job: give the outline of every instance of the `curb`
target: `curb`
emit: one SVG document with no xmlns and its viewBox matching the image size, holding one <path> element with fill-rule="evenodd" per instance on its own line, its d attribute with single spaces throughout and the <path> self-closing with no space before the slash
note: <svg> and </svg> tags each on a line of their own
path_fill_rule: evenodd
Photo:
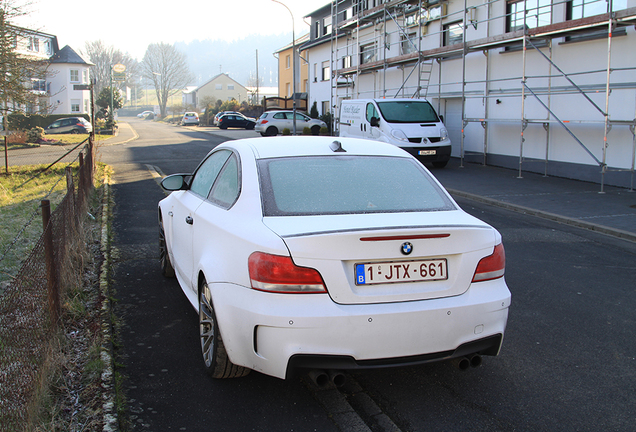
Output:
<svg viewBox="0 0 636 432">
<path fill-rule="evenodd" d="M 107 173 L 104 179 L 104 195 L 102 199 L 101 244 L 101 251 L 104 258 L 100 270 L 100 275 L 99 282 L 102 299 L 102 337 L 101 358 L 105 366 L 101 376 L 101 385 L 103 392 L 103 432 L 114 432 L 118 431 L 118 426 L 117 409 L 115 403 L 115 384 L 113 368 L 114 363 L 113 348 L 111 314 L 112 307 L 110 299 L 109 279 L 108 270 L 110 266 L 110 255 L 109 232 L 108 225 L 110 210 L 109 202 L 110 196 L 110 177 Z"/>
<path fill-rule="evenodd" d="M 636 234 L 623 230 L 611 228 L 604 226 L 587 222 L 581 220 L 560 215 L 519 205 L 509 203 L 454 189 L 446 188 L 447 191 L 452 195 L 495 206 L 509 210 L 553 221 L 567 225 L 576 227 L 603 234 L 632 242 L 636 242 Z"/>
</svg>

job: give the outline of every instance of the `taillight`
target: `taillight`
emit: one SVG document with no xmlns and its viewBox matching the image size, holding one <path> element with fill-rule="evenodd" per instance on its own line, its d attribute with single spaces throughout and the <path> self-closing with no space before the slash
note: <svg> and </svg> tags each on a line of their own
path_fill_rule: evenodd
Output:
<svg viewBox="0 0 636 432">
<path fill-rule="evenodd" d="M 265 124 L 269 121 L 267 120 L 260 120 L 259 124 L 260 123 L 261 124 Z"/>
<path fill-rule="evenodd" d="M 472 282 L 486 281 L 499 278 L 503 276 L 505 271 L 505 252 L 502 242 L 494 248 L 493 254 L 490 255 L 481 259 L 477 266 Z"/>
<path fill-rule="evenodd" d="M 310 268 L 296 266 L 290 257 L 284 256 L 273 255 L 261 252 L 253 252 L 248 259 L 248 265 L 252 288 L 256 290 L 279 293 L 327 293 L 326 288 L 321 276 L 317 270 Z"/>
</svg>

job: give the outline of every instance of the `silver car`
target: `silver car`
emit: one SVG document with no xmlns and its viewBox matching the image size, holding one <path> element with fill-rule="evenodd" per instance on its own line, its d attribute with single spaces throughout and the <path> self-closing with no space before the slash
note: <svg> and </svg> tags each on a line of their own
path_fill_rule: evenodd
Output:
<svg viewBox="0 0 636 432">
<path fill-rule="evenodd" d="M 82 117 L 70 117 L 57 120 L 45 128 L 44 130 L 46 134 L 89 134 L 92 130 L 92 124 Z"/>
<path fill-rule="evenodd" d="M 279 134 L 286 128 L 293 132 L 293 120 L 294 118 L 292 109 L 282 111 L 271 111 L 263 113 L 256 122 L 255 131 L 260 133 L 263 136 L 274 136 Z M 296 130 L 297 134 L 302 134 L 304 127 L 310 128 L 312 135 L 319 135 L 321 128 L 327 126 L 325 122 L 321 120 L 312 118 L 299 112 L 296 112 Z"/>
</svg>

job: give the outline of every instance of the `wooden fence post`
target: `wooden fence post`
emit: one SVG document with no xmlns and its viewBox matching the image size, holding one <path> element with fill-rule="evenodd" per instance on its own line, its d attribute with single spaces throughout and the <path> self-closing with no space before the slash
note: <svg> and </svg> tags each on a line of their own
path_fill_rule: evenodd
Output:
<svg viewBox="0 0 636 432">
<path fill-rule="evenodd" d="M 85 172 L 85 168 L 84 157 L 83 153 L 79 153 L 79 171 L 78 169 L 79 174 L 78 189 L 78 198 L 79 208 L 83 208 L 84 204 L 85 182 L 86 184 Z"/>
<path fill-rule="evenodd" d="M 50 200 L 41 200 L 43 227 L 45 257 L 47 276 L 48 299 L 51 321 L 53 326 L 57 325 L 58 320 L 60 316 L 60 297 L 53 243 L 53 236 L 52 227 L 50 223 L 51 215 L 50 204 Z"/>
</svg>

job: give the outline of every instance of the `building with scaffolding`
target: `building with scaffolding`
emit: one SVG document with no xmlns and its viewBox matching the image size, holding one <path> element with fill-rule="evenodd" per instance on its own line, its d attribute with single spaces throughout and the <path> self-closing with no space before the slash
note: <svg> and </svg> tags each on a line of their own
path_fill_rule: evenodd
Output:
<svg viewBox="0 0 636 432">
<path fill-rule="evenodd" d="M 311 24 L 310 40 L 301 47 L 309 64 L 310 105 L 316 102 L 322 114 L 331 112 L 336 132 L 339 106 L 343 99 L 408 97 L 427 98 L 444 117 L 453 145 L 452 155 L 462 160 L 502 166 L 527 171 L 597 182 L 633 188 L 636 156 L 635 120 L 636 114 L 636 0 L 578 0 L 562 1 L 538 0 L 477 2 L 473 0 L 454 1 L 390 0 L 334 0 L 304 18 Z"/>
</svg>

